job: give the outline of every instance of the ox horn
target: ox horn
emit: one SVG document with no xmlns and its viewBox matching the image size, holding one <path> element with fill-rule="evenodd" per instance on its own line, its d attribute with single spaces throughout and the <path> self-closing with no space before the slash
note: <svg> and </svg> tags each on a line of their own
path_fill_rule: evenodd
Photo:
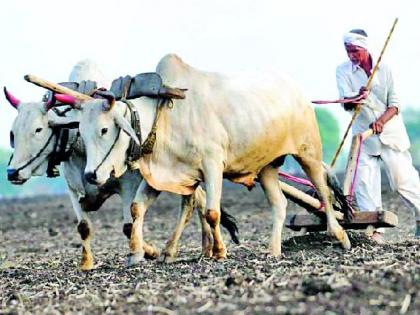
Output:
<svg viewBox="0 0 420 315">
<path fill-rule="evenodd" d="M 64 104 L 69 104 L 67 105 L 75 106 L 77 103 L 77 98 L 71 95 L 63 94 L 55 94 L 55 96 L 54 96 L 56 100 Z"/>
<path fill-rule="evenodd" d="M 79 101 L 83 102 L 86 101 L 92 100 L 93 98 L 89 96 L 70 89 L 58 84 L 50 82 L 46 80 L 37 77 L 33 75 L 25 75 L 24 78 L 27 81 L 36 85 L 44 88 L 56 93 L 61 94 L 65 94 L 73 97 Z"/>
<path fill-rule="evenodd" d="M 13 107 L 17 109 L 20 103 L 20 100 L 15 97 L 8 91 L 6 87 L 4 87 L 4 93 L 6 98 Z"/>
<path fill-rule="evenodd" d="M 45 103 L 45 107 L 46 111 L 47 111 L 56 106 L 59 106 L 63 104 L 69 105 L 74 108 L 76 109 L 80 109 L 80 103 L 74 96 L 65 94 L 53 94 L 53 95 L 52 99 L 51 99 Z M 62 104 L 56 104 L 56 101 L 60 102 Z"/>
</svg>

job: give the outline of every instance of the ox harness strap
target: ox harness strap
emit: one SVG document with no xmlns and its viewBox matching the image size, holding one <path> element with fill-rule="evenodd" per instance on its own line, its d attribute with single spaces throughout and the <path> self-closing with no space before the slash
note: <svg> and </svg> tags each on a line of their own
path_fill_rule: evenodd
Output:
<svg viewBox="0 0 420 315">
<path fill-rule="evenodd" d="M 77 142 L 80 136 L 78 130 L 72 138 L 70 133 L 71 129 L 77 129 L 79 124 L 75 122 L 58 127 L 54 127 L 57 133 L 57 136 L 54 148 L 49 157 L 47 172 L 47 177 L 55 177 L 59 176 L 59 170 L 55 167 L 61 163 L 61 162 L 68 161 L 73 151 L 74 146 Z"/>
<path fill-rule="evenodd" d="M 139 145 L 130 137 L 130 141 L 128 151 L 127 149 L 126 161 L 130 168 L 131 169 L 135 169 L 136 167 L 134 162 L 138 160 L 142 155 L 142 147 Z M 120 100 L 125 103 L 130 112 L 131 120 L 131 125 L 134 130 L 136 135 L 142 144 L 142 137 L 140 123 L 140 119 L 139 114 L 134 105 L 129 101 L 125 99 Z"/>
<path fill-rule="evenodd" d="M 141 144 L 140 146 L 131 138 L 128 150 L 126 152 L 126 162 L 130 169 L 133 170 L 138 168 L 136 161 L 146 154 L 150 154 L 153 152 L 153 148 L 156 141 L 156 137 L 157 125 L 160 115 L 165 103 L 172 103 L 170 99 L 158 99 L 158 101 L 155 118 L 150 132 L 144 142 L 142 144 L 142 137 L 140 125 L 140 118 L 138 112 L 133 104 L 129 101 L 125 99 L 121 99 L 127 106 L 125 111 L 124 116 L 125 117 L 127 113 L 127 108 L 130 112 L 131 124 Z M 95 168 L 94 173 L 96 173 L 110 155 L 116 144 L 119 139 L 122 129 L 123 128 L 119 128 L 117 135 L 113 143 L 98 166 Z"/>
<path fill-rule="evenodd" d="M 30 165 L 36 160 L 41 157 L 53 138 L 55 136 L 55 141 L 54 146 L 52 152 L 47 155 L 48 161 L 47 173 L 47 177 L 55 177 L 59 176 L 59 170 L 55 167 L 63 161 L 67 161 L 71 154 L 72 153 L 74 144 L 77 142 L 79 135 L 78 131 L 73 142 L 69 144 L 69 133 L 70 129 L 77 128 L 78 124 L 71 123 L 66 125 L 55 127 L 51 127 L 52 131 L 51 134 L 44 145 L 37 154 L 22 166 L 14 170 L 16 174 Z M 8 163 L 8 167 L 13 159 L 13 154 L 12 154 Z"/>
<path fill-rule="evenodd" d="M 107 152 L 102 160 L 95 169 L 94 171 L 95 175 L 98 170 L 103 164 L 109 156 L 112 151 L 114 148 L 119 139 L 122 129 L 123 128 L 118 128 L 117 136 L 116 137 L 113 143 Z M 127 106 L 123 116 L 125 117 L 126 115 L 128 106 Z"/>
</svg>

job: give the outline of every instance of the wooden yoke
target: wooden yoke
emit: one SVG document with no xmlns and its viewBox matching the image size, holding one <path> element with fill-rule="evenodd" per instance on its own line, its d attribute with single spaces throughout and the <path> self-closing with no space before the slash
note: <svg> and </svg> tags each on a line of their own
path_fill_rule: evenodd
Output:
<svg viewBox="0 0 420 315">
<path fill-rule="evenodd" d="M 360 147 L 363 144 L 361 143 L 373 134 L 373 129 L 368 129 L 368 130 L 360 134 L 353 136 L 351 147 L 349 154 L 343 186 L 343 192 L 345 196 L 350 196 L 352 192 L 352 184 L 355 178 L 355 173 L 357 168 L 357 164 L 359 155 Z"/>
<path fill-rule="evenodd" d="M 23 76 L 25 80 L 36 85 L 44 88 L 56 93 L 70 95 L 74 97 L 78 100 L 81 101 L 85 101 L 92 100 L 93 98 L 89 96 L 75 91 L 58 84 L 39 78 L 33 75 L 28 74 L 28 75 Z"/>
</svg>

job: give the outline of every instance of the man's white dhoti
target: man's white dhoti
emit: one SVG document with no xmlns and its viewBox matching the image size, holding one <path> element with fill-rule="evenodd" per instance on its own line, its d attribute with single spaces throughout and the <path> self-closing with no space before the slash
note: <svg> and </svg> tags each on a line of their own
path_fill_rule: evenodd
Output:
<svg viewBox="0 0 420 315">
<path fill-rule="evenodd" d="M 411 156 L 408 151 L 400 152 L 392 149 L 384 144 L 381 149 L 381 156 L 376 156 L 368 155 L 362 150 L 360 157 L 356 181 L 355 193 L 358 206 L 361 211 L 371 211 L 382 210 L 381 185 L 381 175 L 380 166 L 382 161 L 389 180 L 390 185 L 393 190 L 398 192 L 409 208 L 414 209 L 416 221 L 420 221 L 420 181 L 418 172 L 413 166 Z"/>
</svg>

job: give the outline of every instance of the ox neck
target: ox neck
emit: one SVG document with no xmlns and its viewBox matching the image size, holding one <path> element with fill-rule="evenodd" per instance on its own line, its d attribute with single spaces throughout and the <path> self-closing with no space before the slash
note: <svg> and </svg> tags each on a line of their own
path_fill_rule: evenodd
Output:
<svg viewBox="0 0 420 315">
<path fill-rule="evenodd" d="M 135 107 L 139 114 L 140 124 L 140 129 L 143 136 L 141 140 L 143 144 L 152 129 L 153 123 L 157 112 L 157 108 L 158 100 L 153 98 L 145 97 L 141 97 L 136 99 L 130 100 L 130 101 Z M 123 114 L 127 105 L 121 102 L 117 102 L 122 105 L 120 107 L 121 114 Z"/>
<path fill-rule="evenodd" d="M 64 110 L 61 112 L 65 112 L 65 115 L 63 116 L 58 115 L 57 113 L 52 111 L 48 111 L 48 118 L 50 122 L 54 125 L 53 129 L 57 130 L 64 129 L 68 129 L 68 142 L 72 144 L 72 152 L 73 152 L 79 155 L 84 155 L 85 151 L 83 143 L 79 133 L 79 129 L 74 125 L 80 122 L 80 113 L 76 110 L 72 109 L 70 110 Z"/>
</svg>

